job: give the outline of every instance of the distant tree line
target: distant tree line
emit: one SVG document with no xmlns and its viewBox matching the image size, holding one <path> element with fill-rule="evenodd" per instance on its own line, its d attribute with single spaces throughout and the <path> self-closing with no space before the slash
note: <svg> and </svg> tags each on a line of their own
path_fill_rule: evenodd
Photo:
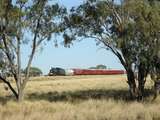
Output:
<svg viewBox="0 0 160 120">
<path fill-rule="evenodd" d="M 108 68 L 104 65 L 100 64 L 94 67 L 89 67 L 89 69 L 106 69 Z"/>
</svg>

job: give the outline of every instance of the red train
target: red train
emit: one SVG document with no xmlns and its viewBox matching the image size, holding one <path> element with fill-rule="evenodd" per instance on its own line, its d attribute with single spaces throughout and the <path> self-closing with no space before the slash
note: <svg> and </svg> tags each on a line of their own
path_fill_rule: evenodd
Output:
<svg viewBox="0 0 160 120">
<path fill-rule="evenodd" d="M 93 69 L 72 69 L 73 71 L 73 75 L 114 75 L 119 74 L 123 74 L 127 73 L 123 70 L 106 70 L 98 69 L 100 70 L 95 69 L 97 70 Z"/>
<path fill-rule="evenodd" d="M 120 74 L 124 74 L 127 73 L 123 70 L 113 70 L 99 69 L 70 69 L 56 68 L 51 68 L 49 73 L 48 75 L 52 76 L 61 75 L 65 76 L 80 75 L 113 75 Z"/>
</svg>

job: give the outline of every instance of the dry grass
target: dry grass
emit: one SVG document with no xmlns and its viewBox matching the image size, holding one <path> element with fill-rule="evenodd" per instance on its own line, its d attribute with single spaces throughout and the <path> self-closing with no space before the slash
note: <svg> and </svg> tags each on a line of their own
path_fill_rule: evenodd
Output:
<svg viewBox="0 0 160 120">
<path fill-rule="evenodd" d="M 129 101 L 128 97 L 127 85 L 126 80 L 126 76 L 119 75 L 115 76 L 64 76 L 48 77 L 32 78 L 32 81 L 29 82 L 26 88 L 26 97 L 24 102 L 17 104 L 11 96 L 7 96 L 12 94 L 8 91 L 5 91 L 2 84 L 0 84 L 0 120 L 12 120 L 10 119 L 17 120 L 50 120 L 160 120 L 160 98 L 153 102 L 151 102 L 151 96 L 150 98 L 151 91 L 147 90 L 145 101 L 141 103 Z M 151 88 L 151 83 L 147 81 L 147 88 Z"/>
</svg>

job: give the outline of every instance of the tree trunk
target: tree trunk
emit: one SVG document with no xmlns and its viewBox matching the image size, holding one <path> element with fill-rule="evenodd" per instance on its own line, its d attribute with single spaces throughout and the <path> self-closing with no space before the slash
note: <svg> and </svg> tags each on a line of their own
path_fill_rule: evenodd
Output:
<svg viewBox="0 0 160 120">
<path fill-rule="evenodd" d="M 140 79 L 138 81 L 138 100 L 141 101 L 143 100 L 144 94 L 144 88 L 145 82 L 144 78 Z"/>
<path fill-rule="evenodd" d="M 25 83 L 22 83 L 22 80 L 21 75 L 20 77 L 18 73 L 19 79 L 18 77 L 17 82 L 18 96 L 17 101 L 20 102 L 23 100 L 24 94 L 24 89 L 23 84 Z"/>
<path fill-rule="evenodd" d="M 24 97 L 25 93 L 24 95 L 24 91 L 27 81 L 29 80 L 29 76 L 28 78 L 24 78 L 22 83 L 22 79 L 20 79 L 17 87 L 18 89 L 18 100 L 19 102 L 23 101 Z"/>
<path fill-rule="evenodd" d="M 130 69 L 128 69 L 127 72 L 127 76 L 128 82 L 127 80 L 129 87 L 129 91 L 131 99 L 136 99 L 137 97 L 137 88 L 134 75 L 133 71 Z"/>
<path fill-rule="evenodd" d="M 138 99 L 139 101 L 143 100 L 144 94 L 144 88 L 146 80 L 147 72 L 145 68 L 145 65 L 144 64 L 140 64 L 139 66 L 138 77 Z"/>
<path fill-rule="evenodd" d="M 158 81 L 154 81 L 154 95 L 153 100 L 155 100 L 160 92 L 160 80 L 156 80 Z"/>
<path fill-rule="evenodd" d="M 18 89 L 18 99 L 17 97 L 18 102 L 19 102 L 23 101 L 24 97 L 24 89 L 21 85 Z"/>
</svg>

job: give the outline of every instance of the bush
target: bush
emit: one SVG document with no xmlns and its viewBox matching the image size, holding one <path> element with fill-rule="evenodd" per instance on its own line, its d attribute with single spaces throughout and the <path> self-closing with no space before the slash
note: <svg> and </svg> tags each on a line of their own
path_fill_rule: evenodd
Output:
<svg viewBox="0 0 160 120">
<path fill-rule="evenodd" d="M 43 74 L 40 68 L 35 67 L 31 67 L 30 70 L 30 76 L 34 77 L 39 76 L 41 76 Z M 26 68 L 24 71 L 25 74 L 26 70 Z"/>
</svg>

